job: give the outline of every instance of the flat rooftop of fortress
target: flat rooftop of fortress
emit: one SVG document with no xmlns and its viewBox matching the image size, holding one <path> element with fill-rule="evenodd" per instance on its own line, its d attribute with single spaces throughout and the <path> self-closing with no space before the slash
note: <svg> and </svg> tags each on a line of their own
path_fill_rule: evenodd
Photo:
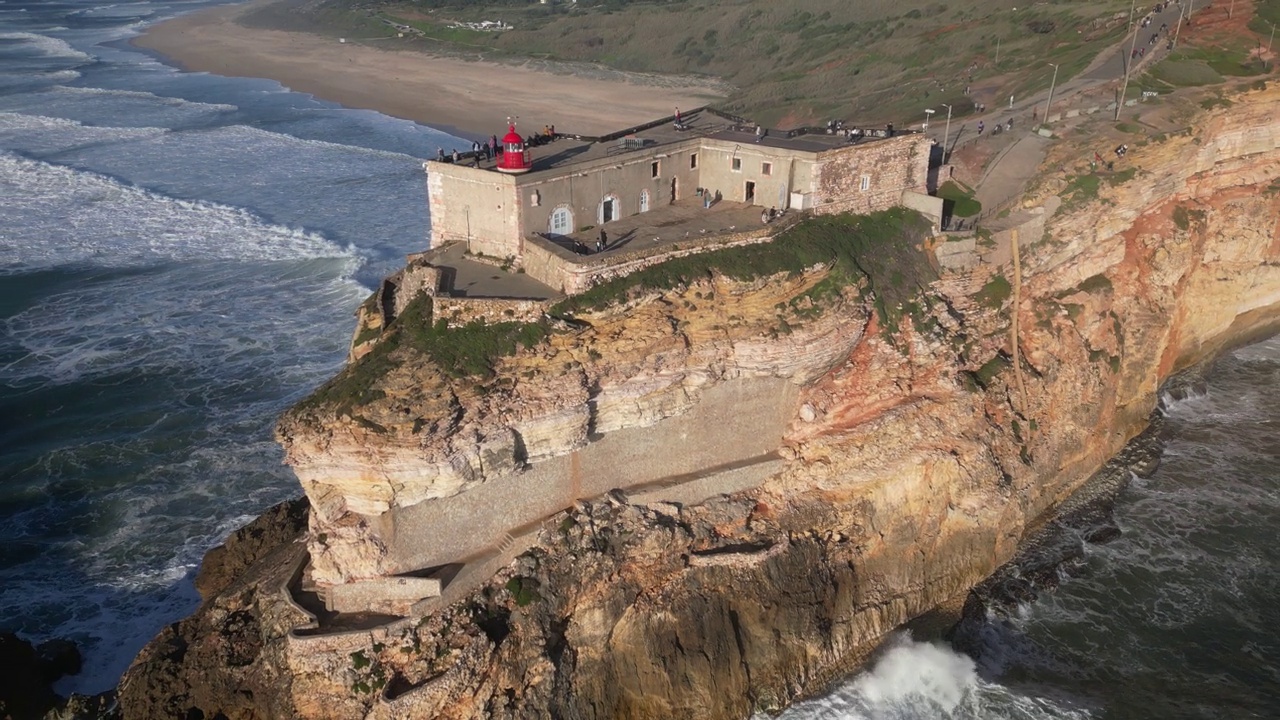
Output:
<svg viewBox="0 0 1280 720">
<path fill-rule="evenodd" d="M 533 168 L 521 178 L 550 176 L 568 166 L 610 158 L 618 158 L 627 153 L 699 138 L 706 138 L 733 143 L 757 145 L 753 125 L 741 124 L 705 110 L 697 110 L 681 116 L 686 130 L 677 130 L 672 119 L 668 118 L 650 127 L 638 126 L 642 128 L 615 138 L 601 140 L 591 137 L 562 134 L 552 143 L 529 148 Z M 849 137 L 841 134 L 804 134 L 788 137 L 788 132 L 770 129 L 759 145 L 767 147 L 814 153 L 875 141 L 883 138 L 868 136 Z M 480 163 L 482 168 L 494 169 L 496 160 Z"/>
</svg>

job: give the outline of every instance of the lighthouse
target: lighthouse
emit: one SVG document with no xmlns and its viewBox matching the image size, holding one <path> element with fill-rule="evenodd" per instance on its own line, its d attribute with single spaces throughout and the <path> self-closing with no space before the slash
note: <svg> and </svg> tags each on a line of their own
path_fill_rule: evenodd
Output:
<svg viewBox="0 0 1280 720">
<path fill-rule="evenodd" d="M 516 174 L 528 172 L 531 168 L 531 161 L 523 139 L 516 131 L 514 122 L 510 122 L 508 132 L 502 139 L 502 155 L 495 168 L 501 172 Z"/>
</svg>

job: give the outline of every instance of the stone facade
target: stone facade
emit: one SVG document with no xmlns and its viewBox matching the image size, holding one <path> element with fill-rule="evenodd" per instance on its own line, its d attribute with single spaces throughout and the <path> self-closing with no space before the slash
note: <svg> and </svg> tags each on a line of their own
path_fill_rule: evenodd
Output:
<svg viewBox="0 0 1280 720">
<path fill-rule="evenodd" d="M 900 205 L 904 192 L 925 193 L 927 185 L 930 140 L 924 135 L 912 134 L 852 144 L 786 139 L 773 144 L 713 135 L 642 147 L 601 157 L 598 148 L 583 146 L 594 158 L 517 176 L 435 161 L 425 163 L 432 218 L 432 244 L 435 248 L 452 241 L 464 241 L 472 254 L 512 260 L 519 266 L 547 261 L 547 255 L 529 247 L 532 237 L 566 235 L 693 197 L 700 187 L 727 200 L 766 207 L 812 209 L 823 213 L 872 212 Z"/>
<path fill-rule="evenodd" d="M 649 248 L 601 258 L 594 262 L 581 262 L 566 250 L 541 238 L 531 238 L 523 246 L 525 251 L 523 265 L 526 274 L 542 283 L 567 295 L 577 294 L 603 282 L 630 274 L 671 259 L 720 249 L 768 242 L 785 226 L 781 225 L 682 241 L 674 245 Z"/>
<path fill-rule="evenodd" d="M 930 143 L 926 137 L 914 135 L 888 139 L 863 146 L 855 146 L 860 152 L 824 153 L 814 165 L 814 211 L 824 214 L 850 212 L 863 214 L 885 209 L 898 205 L 905 191 L 921 193 L 926 189 Z"/>
<path fill-rule="evenodd" d="M 433 299 L 433 318 L 444 319 L 450 327 L 457 327 L 476 321 L 492 324 L 507 322 L 533 322 L 539 320 L 551 301 L 496 298 L 475 298 L 438 296 Z"/>
</svg>

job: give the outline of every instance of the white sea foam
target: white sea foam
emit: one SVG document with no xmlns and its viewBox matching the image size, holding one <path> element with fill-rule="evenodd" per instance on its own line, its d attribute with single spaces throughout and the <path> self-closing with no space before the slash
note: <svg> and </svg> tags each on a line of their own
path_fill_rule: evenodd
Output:
<svg viewBox="0 0 1280 720">
<path fill-rule="evenodd" d="M 0 153 L 0 183 L 6 187 L 6 226 L 0 230 L 0 272 L 24 271 L 83 263 L 109 267 L 128 267 L 178 260 L 272 260 L 351 255 L 351 251 L 336 246 L 317 233 L 267 223 L 243 209 L 208 202 L 177 199 L 127 185 L 104 176 Z"/>
<path fill-rule="evenodd" d="M 94 88 L 79 88 L 60 86 L 45 87 L 33 92 L 14 94 L 0 98 L 0 109 L 25 116 L 30 119 L 23 121 L 32 129 L 39 129 L 39 118 L 71 120 L 92 127 L 154 127 L 171 128 L 193 123 L 206 124 L 219 114 L 237 111 L 234 105 L 194 102 L 142 92 Z M 46 144 L 58 141 L 57 135 L 35 135 L 37 140 Z"/>
<path fill-rule="evenodd" d="M 87 125 L 75 120 L 22 113 L 0 112 L 0 146 L 36 153 L 54 153 L 89 144 L 125 142 L 161 135 L 169 131 L 165 128 L 157 127 L 116 128 Z"/>
<path fill-rule="evenodd" d="M 938 718 L 960 720 L 1058 720 L 1081 720 L 1091 717 L 1089 710 L 1069 707 L 1060 702 L 982 680 L 972 659 L 944 647 L 912 641 L 904 634 L 892 639 L 871 668 L 856 676 L 826 696 L 798 703 L 783 713 L 778 720 L 921 720 Z"/>
<path fill-rule="evenodd" d="M 7 32 L 0 34 L 0 40 L 20 41 L 19 48 L 32 51 L 45 58 L 60 58 L 88 62 L 94 60 L 93 56 L 74 48 L 64 40 L 31 32 Z"/>
<path fill-rule="evenodd" d="M 79 100 L 87 98 L 129 99 L 141 101 L 149 105 L 156 104 L 193 109 L 221 112 L 230 112 L 238 110 L 238 106 L 222 103 L 208 103 L 158 95 L 152 92 L 92 87 L 69 87 L 61 86 L 51 90 L 51 92 L 73 96 Z"/>
<path fill-rule="evenodd" d="M 155 13 L 154 9 L 142 7 L 138 4 L 107 4 L 73 12 L 71 15 L 100 18 L 124 18 L 147 17 Z"/>
</svg>

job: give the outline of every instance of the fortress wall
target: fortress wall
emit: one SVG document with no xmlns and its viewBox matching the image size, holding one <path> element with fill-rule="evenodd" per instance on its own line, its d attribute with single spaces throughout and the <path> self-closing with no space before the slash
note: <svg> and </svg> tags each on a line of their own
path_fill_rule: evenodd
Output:
<svg viewBox="0 0 1280 720">
<path fill-rule="evenodd" d="M 703 392 L 695 406 L 686 414 L 666 419 L 648 427 L 618 430 L 589 443 L 585 448 L 532 465 L 528 469 L 486 482 L 469 491 L 448 498 L 432 500 L 388 512 L 382 520 L 388 531 L 391 572 L 407 572 L 460 560 L 498 542 L 503 533 L 539 521 L 570 506 L 574 500 L 596 496 L 616 488 L 627 489 L 685 475 L 695 478 L 699 472 L 758 458 L 777 451 L 798 402 L 798 388 L 785 378 L 755 377 L 727 381 Z M 753 471 L 742 467 L 726 468 L 723 477 L 732 482 L 718 492 L 727 492 L 764 479 L 772 465 L 763 462 Z M 644 488 L 645 497 L 664 494 L 661 489 Z M 675 500 L 681 497 L 679 486 L 669 490 Z M 718 486 L 713 482 L 699 492 L 710 492 Z"/>
<path fill-rule="evenodd" d="M 393 312 L 393 316 L 398 317 L 413 299 L 423 292 L 433 296 L 437 295 L 442 288 L 443 274 L 441 268 L 424 263 L 410 263 L 399 273 L 389 278 L 395 285 Z"/>
<path fill-rule="evenodd" d="M 568 258 L 569 253 L 560 249 L 556 246 L 539 238 L 526 238 L 522 244 L 522 253 L 520 265 L 528 276 L 560 292 L 567 292 L 565 287 L 569 274 L 568 270 L 574 263 Z"/>
<path fill-rule="evenodd" d="M 478 320 L 488 324 L 507 322 L 533 322 L 540 319 L 544 311 L 552 302 L 547 300 L 528 300 L 493 298 L 472 298 L 436 297 L 433 301 L 433 319 L 445 319 L 450 327 L 457 327 Z"/>
<path fill-rule="evenodd" d="M 431 216 L 431 245 L 436 248 L 453 241 L 468 243 L 469 252 L 500 258 L 517 255 L 519 251 L 520 227 L 520 211 L 514 177 L 498 172 L 429 160 L 427 167 L 427 182 Z"/>
<path fill-rule="evenodd" d="M 745 203 L 745 186 L 748 181 L 755 182 L 755 196 L 752 204 L 767 207 L 787 208 L 790 191 L 810 192 L 814 153 L 804 153 L 761 145 L 706 141 L 700 159 L 700 185 L 713 193 L 718 190 L 726 200 Z M 734 158 L 740 160 L 740 171 L 733 170 Z M 770 163 L 769 175 L 764 174 L 763 163 Z"/>
<path fill-rule="evenodd" d="M 625 276 L 671 259 L 727 248 L 769 242 L 785 225 L 774 224 L 768 227 L 762 226 L 731 234 L 721 234 L 682 241 L 675 244 L 585 259 L 562 250 L 540 238 L 527 238 L 524 244 L 524 259 L 522 267 L 529 276 L 568 295 L 579 294 L 600 283 Z"/>
<path fill-rule="evenodd" d="M 888 209 L 900 205 L 904 190 L 926 193 L 930 140 L 925 135 L 906 135 L 879 141 L 863 146 L 856 146 L 823 153 L 814 169 L 817 200 L 814 211 L 820 214 L 834 214 L 848 212 L 864 214 Z M 870 179 L 868 189 L 861 190 L 863 177 Z"/>
<path fill-rule="evenodd" d="M 699 151 L 696 144 L 687 143 L 683 145 L 655 147 L 647 151 L 632 151 L 589 164 L 567 168 L 559 172 L 536 173 L 520 178 L 518 185 L 523 212 L 522 229 L 524 234 L 551 232 L 550 215 L 556 208 L 568 208 L 572 214 L 570 233 L 601 224 L 601 204 L 606 197 L 613 197 L 613 221 L 641 213 L 641 193 L 647 192 L 649 210 L 670 204 L 674 179 L 680 197 L 691 197 L 698 182 L 698 169 L 690 169 L 690 155 Z M 658 164 L 656 178 L 653 172 L 653 162 Z"/>
</svg>

